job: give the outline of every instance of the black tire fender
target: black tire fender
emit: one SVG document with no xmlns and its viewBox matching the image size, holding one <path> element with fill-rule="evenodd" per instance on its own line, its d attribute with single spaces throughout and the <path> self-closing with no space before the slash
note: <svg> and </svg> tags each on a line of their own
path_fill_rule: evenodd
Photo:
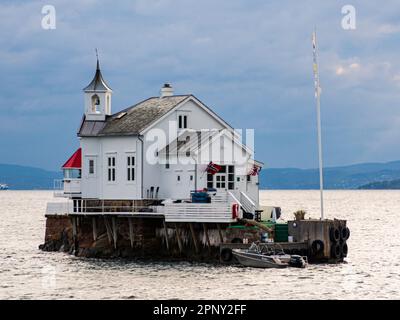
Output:
<svg viewBox="0 0 400 320">
<path fill-rule="evenodd" d="M 331 257 L 335 259 L 337 259 L 341 258 L 341 247 L 340 243 L 332 243 L 331 246 Z"/>
<path fill-rule="evenodd" d="M 345 240 L 349 239 L 350 235 L 350 229 L 347 227 L 343 227 L 341 230 L 341 240 L 343 241 L 347 241 Z"/>
<path fill-rule="evenodd" d="M 333 242 L 338 242 L 340 239 L 340 232 L 339 228 L 333 227 L 331 227 L 329 231 L 330 240 Z"/>
<path fill-rule="evenodd" d="M 313 254 L 317 254 L 323 251 L 324 249 L 324 242 L 321 240 L 315 240 L 314 242 L 313 240 L 311 247 Z"/>
<path fill-rule="evenodd" d="M 341 250 L 340 249 L 341 253 L 342 258 L 343 257 L 347 257 L 348 251 L 348 247 L 346 242 L 345 241 L 340 244 Z"/>
<path fill-rule="evenodd" d="M 232 250 L 228 248 L 225 248 L 221 250 L 220 257 L 221 255 L 221 260 L 225 262 L 229 262 L 232 261 L 233 257 Z"/>
<path fill-rule="evenodd" d="M 243 239 L 239 238 L 236 238 L 232 239 L 231 243 L 243 243 Z"/>
</svg>

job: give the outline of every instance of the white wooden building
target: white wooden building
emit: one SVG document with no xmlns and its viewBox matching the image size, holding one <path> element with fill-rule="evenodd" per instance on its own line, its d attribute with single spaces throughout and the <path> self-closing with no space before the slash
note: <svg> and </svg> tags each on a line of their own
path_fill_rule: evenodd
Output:
<svg viewBox="0 0 400 320">
<path fill-rule="evenodd" d="M 167 202 L 186 202 L 189 206 L 191 190 L 214 189 L 214 198 L 226 203 L 230 206 L 232 201 L 239 203 L 241 208 L 247 207 L 247 211 L 254 211 L 258 206 L 259 197 L 258 174 L 254 170 L 262 167 L 262 163 L 253 160 L 254 151 L 243 143 L 240 135 L 226 122 L 201 101 L 193 95 L 175 95 L 171 85 L 166 84 L 161 88 L 159 96 L 151 97 L 119 112 L 112 113 L 112 90 L 103 78 L 98 61 L 94 78 L 84 90 L 84 114 L 79 130 L 80 150 L 69 159 L 63 168 L 65 173 L 64 180 L 58 184 L 57 195 L 75 199 L 126 200 L 161 199 Z M 211 174 L 206 171 L 210 162 L 220 167 L 217 173 Z"/>
</svg>

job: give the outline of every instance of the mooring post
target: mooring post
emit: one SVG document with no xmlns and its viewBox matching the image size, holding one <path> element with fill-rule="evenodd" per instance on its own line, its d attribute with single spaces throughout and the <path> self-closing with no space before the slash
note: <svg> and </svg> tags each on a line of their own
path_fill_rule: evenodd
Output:
<svg viewBox="0 0 400 320">
<path fill-rule="evenodd" d="M 104 216 L 104 223 L 106 228 L 109 244 L 113 243 L 112 242 L 112 234 L 110 229 L 111 229 L 108 221 L 106 216 Z"/>
<path fill-rule="evenodd" d="M 193 223 L 190 222 L 189 225 L 191 231 L 192 237 L 195 247 L 196 253 L 199 253 L 199 248 L 197 240 L 195 233 L 194 226 L 193 228 Z"/>
<path fill-rule="evenodd" d="M 72 227 L 73 239 L 75 242 L 75 238 L 77 237 L 77 228 L 76 221 L 74 216 L 71 217 Z"/>
<path fill-rule="evenodd" d="M 208 243 L 208 248 L 211 249 L 210 238 L 209 240 L 208 229 L 206 223 L 201 224 L 203 225 L 204 232 L 206 237 L 207 245 Z"/>
<path fill-rule="evenodd" d="M 72 230 L 73 236 L 74 250 L 74 254 L 77 255 L 78 253 L 79 244 L 78 241 L 78 237 L 77 232 L 78 234 L 77 225 L 77 217 L 72 216 L 71 218 L 72 222 Z"/>
<path fill-rule="evenodd" d="M 217 226 L 220 238 L 220 242 L 223 243 L 224 243 L 223 237 L 220 225 L 221 224 L 217 223 Z"/>
<path fill-rule="evenodd" d="M 116 250 L 117 246 L 117 225 L 116 218 L 114 217 L 112 217 L 112 221 L 113 235 L 114 247 Z"/>
<path fill-rule="evenodd" d="M 180 253 L 181 251 L 182 253 L 182 245 L 181 241 L 178 227 L 176 223 L 175 222 L 175 227 L 177 240 Z"/>
<path fill-rule="evenodd" d="M 92 218 L 93 234 L 93 240 L 96 241 L 97 239 L 97 228 L 96 221 L 96 217 L 94 217 Z"/>
<path fill-rule="evenodd" d="M 165 238 L 167 250 L 169 251 L 169 247 L 168 234 L 166 223 L 164 218 L 163 222 L 164 230 L 164 232 Z"/>
<path fill-rule="evenodd" d="M 128 218 L 129 228 L 129 233 L 131 248 L 133 248 L 133 227 L 132 218 Z"/>
</svg>

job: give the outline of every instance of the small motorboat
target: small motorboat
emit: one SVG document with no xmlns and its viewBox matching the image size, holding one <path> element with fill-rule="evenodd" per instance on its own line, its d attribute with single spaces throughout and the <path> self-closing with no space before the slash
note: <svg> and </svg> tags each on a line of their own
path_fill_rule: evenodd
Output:
<svg viewBox="0 0 400 320">
<path fill-rule="evenodd" d="M 6 184 L 0 184 L 0 190 L 8 190 L 9 188 L 10 187 Z"/>
<path fill-rule="evenodd" d="M 252 243 L 249 249 L 233 249 L 232 252 L 233 255 L 239 262 L 241 264 L 248 267 L 265 268 L 280 268 L 293 267 L 302 268 L 306 267 L 307 263 L 307 258 L 304 258 L 298 255 L 289 255 L 284 253 L 283 250 L 277 253 L 266 246 L 262 245 L 258 246 L 256 243 Z"/>
<path fill-rule="evenodd" d="M 249 250 L 239 249 L 233 249 L 232 251 L 233 255 L 239 262 L 241 264 L 248 267 L 265 268 L 285 268 L 289 266 L 289 264 L 283 262 L 278 258 L 254 252 L 250 252 Z"/>
</svg>

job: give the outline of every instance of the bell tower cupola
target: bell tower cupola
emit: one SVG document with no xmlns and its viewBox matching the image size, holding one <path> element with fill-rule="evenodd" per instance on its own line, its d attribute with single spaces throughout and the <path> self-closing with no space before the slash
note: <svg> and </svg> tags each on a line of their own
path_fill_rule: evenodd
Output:
<svg viewBox="0 0 400 320">
<path fill-rule="evenodd" d="M 111 115 L 111 102 L 112 90 L 107 84 L 103 78 L 100 68 L 99 60 L 98 58 L 97 51 L 96 49 L 97 60 L 97 64 L 95 76 L 89 85 L 83 89 L 84 93 L 85 111 L 86 120 L 99 121 L 104 121 L 107 115 Z"/>
</svg>

